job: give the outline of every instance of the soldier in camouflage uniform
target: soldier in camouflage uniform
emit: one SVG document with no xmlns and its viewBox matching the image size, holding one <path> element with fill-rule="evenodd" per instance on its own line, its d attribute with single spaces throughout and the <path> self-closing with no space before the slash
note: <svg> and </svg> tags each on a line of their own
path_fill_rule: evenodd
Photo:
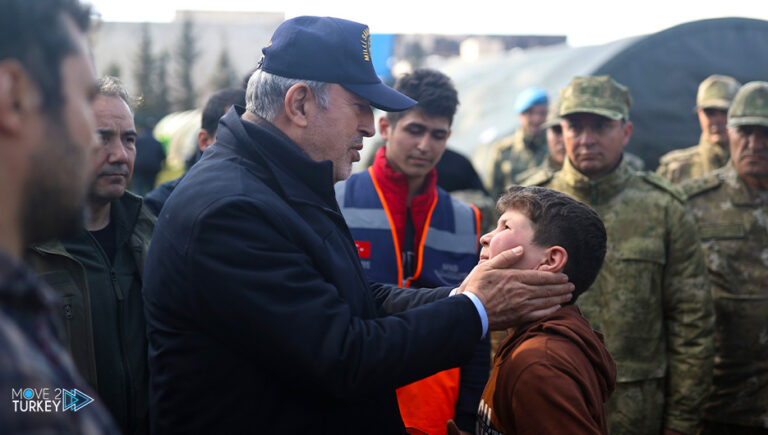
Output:
<svg viewBox="0 0 768 435">
<path fill-rule="evenodd" d="M 768 434 L 768 82 L 750 82 L 740 89 L 728 114 L 731 160 L 726 166 L 698 179 L 690 180 L 681 186 L 689 196 L 689 204 L 696 219 L 712 285 L 716 319 L 713 390 L 704 408 L 704 434 Z"/>
<path fill-rule="evenodd" d="M 650 434 L 669 433 L 694 433 L 699 422 L 699 412 L 711 383 L 713 319 L 711 297 L 702 250 L 698 244 L 694 221 L 683 205 L 684 196 L 667 181 L 654 173 L 642 173 L 632 170 L 622 157 L 622 150 L 629 140 L 633 127 L 628 117 L 631 100 L 627 89 L 607 76 L 595 77 L 576 77 L 562 93 L 561 117 L 567 156 L 560 172 L 528 182 L 566 193 L 592 206 L 603 219 L 608 235 L 608 250 L 603 267 L 595 283 L 579 300 L 578 304 L 595 329 L 601 330 L 618 369 L 616 391 L 606 405 L 606 416 L 611 434 Z"/>
<path fill-rule="evenodd" d="M 562 128 L 560 124 L 562 119 L 559 114 L 560 102 L 558 98 L 550 105 L 546 120 L 542 127 L 546 130 L 546 137 L 549 153 L 542 163 L 519 174 L 514 181 L 518 184 L 525 185 L 528 178 L 540 178 L 544 176 L 553 174 L 561 169 L 565 156 L 565 152 Z M 624 151 L 624 160 L 626 160 L 630 167 L 638 171 L 644 169 L 644 163 L 642 159 L 635 155 Z"/>
<path fill-rule="evenodd" d="M 488 176 L 490 183 L 488 189 L 495 202 L 504 190 L 516 180 L 517 175 L 542 163 L 548 154 L 546 134 L 542 126 L 546 118 L 548 103 L 546 91 L 540 88 L 530 88 L 523 91 L 517 98 L 514 105 L 515 110 L 518 114 L 521 126 L 516 132 L 491 144 L 491 165 Z"/>
<path fill-rule="evenodd" d="M 548 149 L 548 153 L 545 159 L 538 165 L 522 172 L 515 177 L 515 182 L 520 183 L 524 180 L 540 173 L 551 174 L 561 169 L 565 154 L 565 150 L 560 123 L 559 108 L 560 104 L 559 99 L 554 101 L 550 104 L 546 119 L 542 127 L 545 131 Z"/>
<path fill-rule="evenodd" d="M 722 75 L 712 75 L 703 81 L 698 88 L 696 109 L 702 132 L 698 145 L 688 148 L 671 151 L 661 157 L 657 173 L 675 183 L 698 177 L 723 166 L 729 159 L 728 142 L 728 135 L 726 123 L 727 111 L 740 85 L 734 78 Z"/>
</svg>

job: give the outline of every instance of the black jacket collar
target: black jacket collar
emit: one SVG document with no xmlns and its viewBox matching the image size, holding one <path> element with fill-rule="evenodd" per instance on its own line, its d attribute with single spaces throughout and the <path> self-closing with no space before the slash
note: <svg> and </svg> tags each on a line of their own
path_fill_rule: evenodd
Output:
<svg viewBox="0 0 768 435">
<path fill-rule="evenodd" d="M 338 210 L 333 187 L 333 166 L 331 161 L 315 162 L 293 141 L 281 131 L 261 117 L 257 124 L 243 120 L 241 116 L 245 110 L 241 107 L 233 106 L 221 120 L 221 126 L 218 133 L 216 146 L 226 147 L 239 156 L 253 163 L 266 165 L 277 180 L 280 188 L 289 200 L 304 202 L 315 202 L 319 200 L 333 210 Z"/>
</svg>

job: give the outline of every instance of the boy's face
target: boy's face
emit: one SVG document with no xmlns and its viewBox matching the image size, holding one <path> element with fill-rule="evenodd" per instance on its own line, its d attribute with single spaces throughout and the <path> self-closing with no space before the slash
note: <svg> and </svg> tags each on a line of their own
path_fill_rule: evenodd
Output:
<svg viewBox="0 0 768 435">
<path fill-rule="evenodd" d="M 499 218 L 497 226 L 493 231 L 482 236 L 480 240 L 482 247 L 479 263 L 483 263 L 499 254 L 499 253 L 517 246 L 522 246 L 524 250 L 522 258 L 512 268 L 517 269 L 536 269 L 545 261 L 547 248 L 535 245 L 532 240 L 534 236 L 533 222 L 524 214 L 514 209 L 509 209 Z"/>
</svg>

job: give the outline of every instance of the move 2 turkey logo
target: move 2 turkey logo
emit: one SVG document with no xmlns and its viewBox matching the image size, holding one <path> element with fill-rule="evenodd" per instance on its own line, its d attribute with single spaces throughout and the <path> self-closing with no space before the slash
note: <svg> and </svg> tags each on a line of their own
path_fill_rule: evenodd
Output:
<svg viewBox="0 0 768 435">
<path fill-rule="evenodd" d="M 52 388 L 28 388 L 11 389 L 11 399 L 14 408 L 14 412 L 33 413 L 40 412 L 62 412 L 69 411 L 76 412 L 93 402 L 94 399 L 77 389 Z"/>
</svg>

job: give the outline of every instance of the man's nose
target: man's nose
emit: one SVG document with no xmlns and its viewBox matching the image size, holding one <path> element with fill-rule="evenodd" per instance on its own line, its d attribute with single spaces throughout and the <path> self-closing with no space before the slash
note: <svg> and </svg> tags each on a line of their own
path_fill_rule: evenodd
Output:
<svg viewBox="0 0 768 435">
<path fill-rule="evenodd" d="M 117 138 L 110 141 L 108 145 L 108 161 L 111 163 L 118 162 L 122 162 L 127 160 L 128 156 L 127 150 L 119 138 Z"/>
</svg>

